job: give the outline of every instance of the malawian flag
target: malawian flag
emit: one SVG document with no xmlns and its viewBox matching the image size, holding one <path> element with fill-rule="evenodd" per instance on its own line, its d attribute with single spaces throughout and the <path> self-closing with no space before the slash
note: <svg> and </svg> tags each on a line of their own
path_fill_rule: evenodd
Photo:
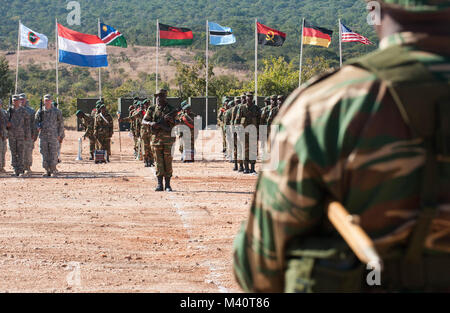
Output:
<svg viewBox="0 0 450 313">
<path fill-rule="evenodd" d="M 58 36 L 59 58 L 59 62 L 78 66 L 89 67 L 107 67 L 108 63 L 107 58 L 106 45 L 98 36 L 80 33 L 67 28 L 59 24 L 58 25 Z"/>
<path fill-rule="evenodd" d="M 114 46 L 122 47 L 123 48 L 127 48 L 127 42 L 124 36 L 118 31 L 112 27 L 108 25 L 102 23 L 100 24 L 101 34 L 101 38 L 103 42 L 107 45 Z"/>
<path fill-rule="evenodd" d="M 231 28 L 229 27 L 224 27 L 216 23 L 210 22 L 208 22 L 210 37 L 210 44 L 213 45 L 225 45 L 234 44 L 236 41 L 236 39 Z"/>
<path fill-rule="evenodd" d="M 258 22 L 257 23 L 258 43 L 262 45 L 275 46 L 282 46 L 286 39 L 286 34 L 280 31 L 273 29 Z"/>
<path fill-rule="evenodd" d="M 187 45 L 191 45 L 193 42 L 193 34 L 191 29 L 185 28 L 179 28 L 159 23 L 160 37 L 160 46 L 170 46 Z"/>
<path fill-rule="evenodd" d="M 48 39 L 45 35 L 37 33 L 20 23 L 19 31 L 20 33 L 20 46 L 37 49 L 47 49 L 48 47 Z"/>
<path fill-rule="evenodd" d="M 354 32 L 347 27 L 343 24 L 342 23 L 340 24 L 341 30 L 341 37 L 342 42 L 359 42 L 366 45 L 372 45 L 373 43 L 367 38 L 359 34 Z"/>
<path fill-rule="evenodd" d="M 303 34 L 303 44 L 320 46 L 328 48 L 331 42 L 333 31 L 329 30 L 325 28 L 315 26 L 305 21 L 304 23 Z"/>
</svg>

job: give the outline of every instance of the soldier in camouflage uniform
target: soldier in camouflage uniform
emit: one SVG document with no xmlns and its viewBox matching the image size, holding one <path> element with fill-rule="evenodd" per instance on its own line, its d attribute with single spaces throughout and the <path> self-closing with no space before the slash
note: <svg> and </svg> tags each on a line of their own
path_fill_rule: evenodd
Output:
<svg viewBox="0 0 450 313">
<path fill-rule="evenodd" d="M 263 125 L 267 125 L 267 118 L 270 112 L 271 106 L 271 97 L 266 97 L 264 100 L 265 106 L 261 109 L 261 113 L 260 124 Z"/>
<path fill-rule="evenodd" d="M 234 144 L 234 162 L 235 166 L 234 166 L 233 170 L 236 171 L 243 173 L 244 171 L 244 163 L 242 155 L 242 145 L 238 144 L 238 138 L 237 133 L 234 133 L 233 146 Z M 241 122 L 237 120 L 237 117 L 240 107 L 246 103 L 246 98 L 244 94 L 240 99 L 237 99 L 237 102 L 234 108 L 232 109 L 231 114 L 231 127 L 233 131 L 236 131 L 237 127 L 240 123 Z M 239 163 L 239 167 L 238 169 L 238 165 Z"/>
<path fill-rule="evenodd" d="M 228 102 L 226 111 L 224 114 L 224 127 L 226 132 L 227 150 L 226 156 L 230 163 L 234 163 L 234 157 L 232 154 L 232 150 L 231 146 L 233 145 L 233 137 L 231 133 L 231 123 L 232 111 L 235 105 L 235 102 L 236 101 L 232 100 Z M 236 171 L 237 169 L 237 162 L 236 164 Z"/>
<path fill-rule="evenodd" d="M 144 159 L 145 167 L 150 167 L 154 166 L 154 159 L 151 144 L 151 132 L 150 128 L 148 124 L 143 124 L 142 121 L 148 110 L 150 106 L 150 101 L 151 100 L 147 99 L 142 102 L 143 108 L 141 114 L 139 118 L 140 120 L 141 128 L 140 132 L 142 144 L 142 148 L 144 155 Z"/>
<path fill-rule="evenodd" d="M 224 116 L 226 111 L 226 107 L 231 98 L 227 97 L 224 97 L 222 104 L 222 106 L 219 110 L 219 112 L 217 118 L 217 123 L 219 128 L 221 129 L 223 141 L 223 153 L 227 152 L 226 151 L 226 137 L 224 120 Z"/>
<path fill-rule="evenodd" d="M 8 136 L 7 129 L 7 121 L 8 121 L 6 112 L 2 107 L 2 101 L 0 98 L 0 173 L 5 173 L 5 157 L 7 149 L 7 140 Z"/>
<path fill-rule="evenodd" d="M 181 105 L 182 109 L 177 116 L 177 121 L 176 119 L 177 124 L 186 125 L 190 130 L 190 142 L 184 139 L 184 136 L 180 137 L 183 142 L 182 146 L 183 148 L 183 163 L 193 163 L 195 160 L 195 141 L 198 135 L 198 129 L 195 129 L 194 120 L 196 115 L 191 111 L 191 105 L 185 101 Z"/>
<path fill-rule="evenodd" d="M 43 167 L 46 172 L 43 177 L 57 176 L 58 152 L 59 146 L 61 145 L 65 136 L 62 112 L 52 105 L 52 99 L 51 95 L 44 95 L 44 106 L 43 110 L 39 109 L 35 116 L 36 126 L 39 134 L 40 142 L 40 152 L 42 155 Z"/>
<path fill-rule="evenodd" d="M 90 159 L 88 160 L 94 160 L 94 154 L 96 147 L 96 138 L 94 135 L 94 118 L 80 110 L 76 111 L 76 115 L 80 120 L 85 132 L 83 136 L 84 141 L 87 137 L 89 139 L 90 155 Z"/>
<path fill-rule="evenodd" d="M 29 118 L 29 123 L 31 130 L 31 138 L 25 141 L 24 160 L 24 167 L 26 176 L 31 174 L 31 169 L 33 157 L 34 144 L 37 139 L 37 130 L 36 125 L 34 119 L 35 113 L 36 113 L 34 109 L 30 107 L 27 99 L 25 94 L 23 93 L 19 95 L 21 106 L 25 109 L 28 114 Z"/>
<path fill-rule="evenodd" d="M 429 1 L 387 0 L 382 3 L 382 22 L 376 29 L 381 39 L 379 50 L 347 64 L 340 69 L 312 80 L 289 97 L 275 122 L 280 124 L 280 132 L 275 136 L 279 149 L 280 161 L 262 173 L 259 178 L 248 222 L 236 238 L 234 252 L 234 267 L 236 278 L 244 290 L 261 292 L 324 291 L 409 291 L 413 290 L 449 291 L 450 281 L 450 213 L 450 132 L 448 127 L 450 118 L 450 1 Z M 361 263 L 326 218 L 328 201 L 339 201 L 352 214 L 359 214 L 359 224 L 372 239 L 384 263 L 380 286 L 371 287 L 366 284 L 365 265 Z"/>
<path fill-rule="evenodd" d="M 31 139 L 31 129 L 29 123 L 29 116 L 25 109 L 20 106 L 20 99 L 18 95 L 13 95 L 13 108 L 8 109 L 8 120 L 7 124 L 9 144 L 11 155 L 12 166 L 14 169 L 14 176 L 19 176 L 24 174 L 24 157 L 25 141 Z"/>
<path fill-rule="evenodd" d="M 175 137 L 172 137 L 172 129 L 176 124 L 175 119 L 178 109 L 170 106 L 167 101 L 167 91 L 163 89 L 157 94 L 155 94 L 156 100 L 156 104 L 151 106 L 144 117 L 143 123 L 149 125 L 152 132 L 152 137 L 151 142 L 154 154 L 156 165 L 156 173 L 158 184 L 155 191 L 164 191 L 163 183 L 163 179 L 165 179 L 165 190 L 170 192 L 172 189 L 170 183 L 173 172 L 172 165 L 173 158 L 172 155 L 172 148 L 175 141 Z"/>
<path fill-rule="evenodd" d="M 240 106 L 237 115 L 236 119 L 237 123 L 245 129 L 246 128 L 251 125 L 255 126 L 256 132 L 256 136 L 258 136 L 259 125 L 260 125 L 261 112 L 258 106 L 256 106 L 253 97 L 253 93 L 249 92 L 247 95 L 247 100 L 245 104 Z M 256 173 L 255 168 L 256 161 L 257 157 L 257 153 L 258 137 L 256 137 L 256 146 L 252 147 L 255 149 L 250 148 L 251 143 L 250 133 L 245 133 L 244 166 L 244 174 Z M 248 167 L 250 163 L 251 167 Z"/>
<path fill-rule="evenodd" d="M 94 135 L 96 138 L 99 145 L 99 149 L 107 151 L 106 161 L 110 163 L 111 149 L 111 139 L 113 135 L 113 120 L 112 116 L 108 113 L 104 104 L 102 104 L 99 109 L 99 111 L 96 116 L 94 123 Z"/>
</svg>

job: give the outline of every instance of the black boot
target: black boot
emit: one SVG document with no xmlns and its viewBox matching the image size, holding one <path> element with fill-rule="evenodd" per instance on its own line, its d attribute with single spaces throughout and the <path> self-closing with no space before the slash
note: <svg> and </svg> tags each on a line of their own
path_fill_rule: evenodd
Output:
<svg viewBox="0 0 450 313">
<path fill-rule="evenodd" d="M 236 159 L 234 162 L 234 166 L 233 171 L 238 171 L 238 163 Z"/>
<path fill-rule="evenodd" d="M 238 172 L 243 173 L 244 172 L 244 168 L 242 163 L 239 164 L 239 168 Z"/>
<path fill-rule="evenodd" d="M 157 187 L 156 187 L 155 191 L 160 192 L 162 192 L 164 190 L 163 185 L 163 177 L 161 176 L 159 177 L 157 177 L 158 183 Z"/>
<path fill-rule="evenodd" d="M 150 160 L 149 163 L 149 167 L 154 167 L 154 161 Z"/>
<path fill-rule="evenodd" d="M 171 178 L 170 177 L 166 177 L 165 180 L 165 191 L 170 192 L 172 192 L 172 187 L 171 189 L 170 182 Z"/>
<path fill-rule="evenodd" d="M 252 163 L 251 166 L 250 173 L 253 174 L 257 174 L 256 170 L 255 169 L 255 163 Z"/>
<path fill-rule="evenodd" d="M 145 167 L 149 167 L 149 163 L 148 159 L 145 159 L 145 163 L 144 161 Z"/>
<path fill-rule="evenodd" d="M 90 153 L 90 157 L 89 160 L 94 160 L 94 153 Z"/>
<path fill-rule="evenodd" d="M 244 169 L 245 167 L 244 172 L 244 174 L 249 174 L 250 172 L 249 167 L 249 163 L 247 162 L 244 163 Z"/>
<path fill-rule="evenodd" d="M 107 153 L 106 159 L 107 163 L 110 163 L 110 159 L 108 154 Z"/>
</svg>

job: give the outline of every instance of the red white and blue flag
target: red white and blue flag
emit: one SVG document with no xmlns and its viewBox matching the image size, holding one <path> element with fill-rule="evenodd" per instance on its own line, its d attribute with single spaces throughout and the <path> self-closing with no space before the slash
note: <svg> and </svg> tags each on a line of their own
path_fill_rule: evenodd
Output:
<svg viewBox="0 0 450 313">
<path fill-rule="evenodd" d="M 341 38 L 342 42 L 359 42 L 366 45 L 370 45 L 373 44 L 369 39 L 359 34 L 354 32 L 343 24 L 342 23 L 340 24 L 341 30 Z"/>
<path fill-rule="evenodd" d="M 80 33 L 67 28 L 59 24 L 58 25 L 58 36 L 59 58 L 59 62 L 84 67 L 107 67 L 108 65 L 106 45 L 98 36 Z"/>
</svg>

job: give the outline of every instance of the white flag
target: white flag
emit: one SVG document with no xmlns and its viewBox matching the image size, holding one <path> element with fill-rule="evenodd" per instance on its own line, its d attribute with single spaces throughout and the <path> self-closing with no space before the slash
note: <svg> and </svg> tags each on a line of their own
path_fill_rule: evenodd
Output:
<svg viewBox="0 0 450 313">
<path fill-rule="evenodd" d="M 44 35 L 33 31 L 22 24 L 20 24 L 20 45 L 24 47 L 30 48 L 43 49 L 47 49 L 48 47 L 48 38 Z"/>
</svg>

